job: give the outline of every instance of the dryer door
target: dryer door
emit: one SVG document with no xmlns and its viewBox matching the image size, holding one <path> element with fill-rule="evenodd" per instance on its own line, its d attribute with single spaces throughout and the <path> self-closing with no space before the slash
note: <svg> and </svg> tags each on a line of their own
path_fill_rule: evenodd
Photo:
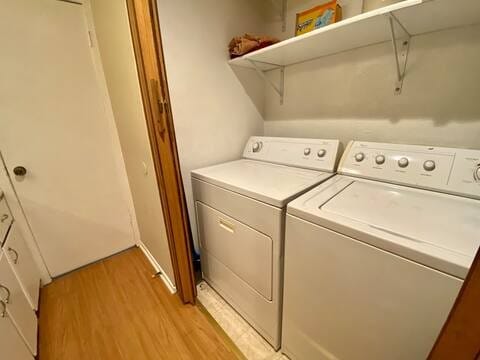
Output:
<svg viewBox="0 0 480 360">
<path fill-rule="evenodd" d="M 198 220 L 197 218 L 200 245 L 202 249 L 202 253 L 206 251 L 209 255 L 214 257 L 241 279 L 266 299 L 272 301 L 272 255 L 273 247 L 271 238 L 260 232 L 200 202 L 196 202 Z"/>
</svg>

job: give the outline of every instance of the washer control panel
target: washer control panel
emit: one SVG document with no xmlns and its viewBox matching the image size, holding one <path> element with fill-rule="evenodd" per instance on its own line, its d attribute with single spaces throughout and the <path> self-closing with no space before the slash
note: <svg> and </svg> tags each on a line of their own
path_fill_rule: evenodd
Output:
<svg viewBox="0 0 480 360">
<path fill-rule="evenodd" d="M 473 150 L 449 148 L 364 142 L 351 141 L 342 157 L 338 172 L 343 174 L 368 178 L 435 190 L 469 197 L 480 198 L 480 150 Z"/>
<path fill-rule="evenodd" d="M 309 139 L 288 138 L 274 137 L 251 137 L 247 143 L 244 150 L 243 157 L 245 158 L 311 169 L 331 172 L 335 172 L 339 149 L 339 140 Z"/>
</svg>

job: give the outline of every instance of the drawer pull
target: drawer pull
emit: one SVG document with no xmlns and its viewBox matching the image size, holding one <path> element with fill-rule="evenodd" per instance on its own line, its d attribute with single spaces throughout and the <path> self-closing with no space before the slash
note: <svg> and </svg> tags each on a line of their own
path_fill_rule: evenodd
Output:
<svg viewBox="0 0 480 360">
<path fill-rule="evenodd" d="M 0 285 L 0 289 L 6 293 L 7 294 L 6 298 L 2 300 L 5 304 L 8 304 L 10 300 L 10 290 L 6 287 L 2 285 Z"/>
<path fill-rule="evenodd" d="M 0 218 L 0 222 L 2 222 L 2 223 L 6 221 L 8 218 L 9 220 L 9 215 L 7 214 L 3 214 Z"/>
<path fill-rule="evenodd" d="M 231 224 L 222 219 L 220 219 L 219 222 L 220 227 L 227 231 L 231 233 L 234 233 L 234 226 Z"/>
<path fill-rule="evenodd" d="M 7 250 L 15 255 L 15 258 L 13 259 L 12 260 L 14 264 L 17 264 L 18 263 L 18 259 L 19 257 L 18 252 L 14 249 L 10 247 L 9 246 Z"/>
<path fill-rule="evenodd" d="M 1 308 L 0 317 L 1 318 L 5 318 L 6 316 L 6 304 L 2 301 L 0 301 Z"/>
</svg>

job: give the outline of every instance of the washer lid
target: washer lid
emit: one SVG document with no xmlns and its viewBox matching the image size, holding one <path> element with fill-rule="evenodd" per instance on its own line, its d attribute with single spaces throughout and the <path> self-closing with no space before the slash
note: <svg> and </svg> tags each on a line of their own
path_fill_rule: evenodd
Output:
<svg viewBox="0 0 480 360">
<path fill-rule="evenodd" d="M 356 181 L 349 186 L 321 207 L 325 211 L 367 224 L 372 227 L 419 242 L 446 249 L 450 251 L 470 256 L 476 252 L 480 239 L 480 202 L 458 197 L 454 197 L 426 191 L 419 191 L 409 188 L 394 188 L 387 185 Z"/>
<path fill-rule="evenodd" d="M 202 180 L 269 204 L 278 207 L 282 207 L 295 196 L 334 175 L 333 174 L 324 172 L 281 165 L 264 162 L 245 159 L 239 160 L 192 171 L 192 177 Z"/>
<path fill-rule="evenodd" d="M 366 180 L 355 180 L 337 175 L 335 178 L 306 194 L 289 205 L 289 213 L 293 214 L 363 241 L 380 248 L 462 278 L 466 275 L 480 243 L 480 201 L 418 189 Z"/>
</svg>

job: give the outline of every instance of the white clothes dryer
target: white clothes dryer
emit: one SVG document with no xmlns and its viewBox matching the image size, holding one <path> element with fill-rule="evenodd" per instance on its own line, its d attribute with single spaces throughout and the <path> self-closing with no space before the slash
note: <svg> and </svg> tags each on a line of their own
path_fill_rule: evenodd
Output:
<svg viewBox="0 0 480 360">
<path fill-rule="evenodd" d="M 193 171 L 192 175 L 203 278 L 276 349 L 280 347 L 281 333 L 281 311 L 283 284 L 283 250 L 285 207 L 289 201 L 332 176 L 335 169 L 340 142 L 336 140 L 302 139 L 263 137 L 252 137 L 246 144 L 242 159 Z"/>
</svg>

